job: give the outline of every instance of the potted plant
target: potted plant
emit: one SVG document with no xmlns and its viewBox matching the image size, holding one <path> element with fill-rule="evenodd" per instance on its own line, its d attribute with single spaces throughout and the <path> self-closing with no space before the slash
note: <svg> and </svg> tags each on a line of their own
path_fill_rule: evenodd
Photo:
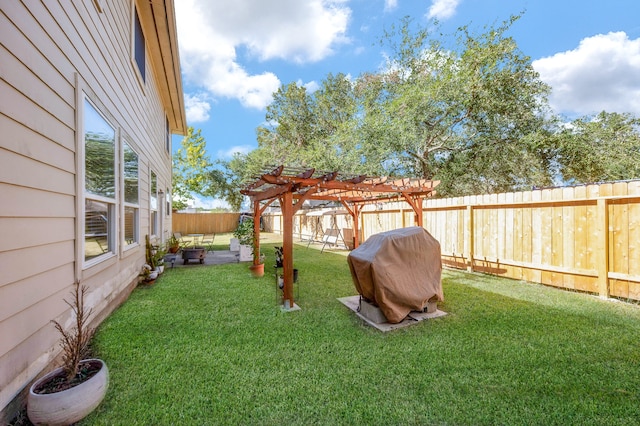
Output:
<svg viewBox="0 0 640 426">
<path fill-rule="evenodd" d="M 145 237 L 145 256 L 146 264 L 150 266 L 151 270 L 152 271 L 156 270 L 157 264 L 157 260 L 155 256 L 155 252 L 156 250 L 151 243 L 148 233 Z"/>
<path fill-rule="evenodd" d="M 142 267 L 141 271 L 139 275 L 142 279 L 141 282 L 149 285 L 154 283 L 164 267 L 164 259 L 165 251 L 153 246 L 148 235 L 145 235 L 145 263 Z"/>
<path fill-rule="evenodd" d="M 260 253 L 257 257 L 255 254 L 256 250 L 254 249 L 254 261 L 252 265 L 251 264 L 250 269 L 253 275 L 257 277 L 262 277 L 264 274 L 264 264 L 265 258 L 264 254 Z"/>
<path fill-rule="evenodd" d="M 254 261 L 250 267 L 250 268 L 254 276 L 260 277 L 264 275 L 264 264 L 265 256 L 260 251 L 258 247 L 258 236 L 254 231 L 254 221 L 250 218 L 245 218 L 238 226 L 234 232 L 234 236 L 239 239 L 240 247 L 240 261 Z"/>
<path fill-rule="evenodd" d="M 95 330 L 88 327 L 88 320 L 92 312 L 85 310 L 84 299 L 87 288 L 76 281 L 73 293 L 73 302 L 64 301 L 72 310 L 75 321 L 74 327 L 70 330 L 65 330 L 59 322 L 52 321 L 56 328 L 61 334 L 62 359 L 63 365 L 38 380 L 30 387 L 27 403 L 27 413 L 30 421 L 36 425 L 67 425 L 77 422 L 88 415 L 98 406 L 105 396 L 108 385 L 108 370 L 106 364 L 101 359 L 82 359 L 86 356 L 89 342 Z"/>
<path fill-rule="evenodd" d="M 239 261 L 250 261 L 253 259 L 252 252 L 252 247 L 254 243 L 254 236 L 253 219 L 246 219 L 239 223 L 233 234 L 235 238 L 237 238 L 239 242 Z"/>
<path fill-rule="evenodd" d="M 142 278 L 141 282 L 147 285 L 150 285 L 154 283 L 158 276 L 159 275 L 157 270 L 152 270 L 150 265 L 146 264 L 144 264 L 142 268 L 139 276 Z"/>
<path fill-rule="evenodd" d="M 163 249 L 158 248 L 158 249 L 153 250 L 152 255 L 154 259 L 154 261 L 156 265 L 156 269 L 158 272 L 158 274 L 162 274 L 164 271 L 164 267 L 166 251 Z"/>
<path fill-rule="evenodd" d="M 174 254 L 178 252 L 179 250 L 180 245 L 179 241 L 175 236 L 173 233 L 167 241 L 167 251 L 170 253 Z"/>
</svg>

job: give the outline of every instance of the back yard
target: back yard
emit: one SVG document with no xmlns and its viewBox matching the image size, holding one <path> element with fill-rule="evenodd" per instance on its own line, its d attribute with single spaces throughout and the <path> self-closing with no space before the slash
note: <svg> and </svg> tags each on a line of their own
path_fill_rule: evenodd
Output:
<svg viewBox="0 0 640 426">
<path fill-rule="evenodd" d="M 136 289 L 129 300 L 100 327 L 93 344 L 94 353 L 109 364 L 111 385 L 103 403 L 83 424 L 93 425 L 136 424 L 434 424 L 450 425 L 515 424 L 638 424 L 640 400 L 640 308 L 636 305 L 600 300 L 594 297 L 511 280 L 453 271 L 443 271 L 444 302 L 438 306 L 450 315 L 385 334 L 367 326 L 335 298 L 356 294 L 344 256 L 295 245 L 295 267 L 300 270 L 300 282 L 295 292 L 300 311 L 284 313 L 277 306 L 274 279 L 269 273 L 274 261 L 272 246 L 265 243 L 263 250 L 268 256 L 265 277 L 253 279 L 246 264 L 182 267 L 167 271 L 152 287 Z"/>
</svg>

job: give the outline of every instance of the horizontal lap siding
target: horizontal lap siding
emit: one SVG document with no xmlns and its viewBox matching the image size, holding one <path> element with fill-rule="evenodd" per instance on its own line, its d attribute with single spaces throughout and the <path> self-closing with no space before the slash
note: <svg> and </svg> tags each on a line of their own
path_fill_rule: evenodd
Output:
<svg viewBox="0 0 640 426">
<path fill-rule="evenodd" d="M 110 1 L 102 13 L 97 13 L 93 2 L 37 1 L 5 1 L 0 11 L 0 167 L 0 236 L 0 410 L 10 401 L 25 383 L 34 378 L 59 350 L 56 343 L 59 338 L 50 323 L 51 319 L 68 320 L 68 308 L 63 300 L 69 296 L 76 269 L 76 127 L 76 99 L 78 89 L 86 89 L 89 97 L 117 131 L 134 147 L 140 158 L 140 225 L 142 240 L 149 227 L 149 173 L 151 169 L 158 175 L 158 188 L 164 190 L 171 187 L 171 156 L 165 149 L 165 113 L 155 82 L 155 72 L 147 56 L 146 84 L 142 88 L 130 57 L 130 26 L 131 2 L 127 0 Z M 102 318 L 134 280 L 144 259 L 144 250 L 138 246 L 84 271 L 81 278 L 89 287 L 89 303 L 98 319 Z M 171 216 L 163 215 L 165 235 L 171 228 Z"/>
<path fill-rule="evenodd" d="M 21 155 L 35 161 L 42 163 L 46 163 L 53 167 L 66 171 L 75 169 L 75 152 L 43 135 L 36 132 L 24 124 L 4 115 L 0 114 L 0 127 L 3 133 L 2 144 L 4 149 Z M 71 131 L 68 136 L 73 139 L 73 132 Z"/>
<path fill-rule="evenodd" d="M 76 213 L 75 152 L 75 108 L 74 67 L 68 62 L 56 41 L 44 28 L 54 24 L 41 5 L 31 1 L 28 8 L 20 2 L 12 2 L 0 12 L 2 69 L 0 77 L 0 122 L 4 131 L 0 151 L 0 191 L 4 201 L 0 207 L 0 234 L 4 237 L 0 247 L 0 305 L 0 357 L 3 366 L 0 378 L 0 408 L 7 404 L 25 380 L 37 373 L 51 353 L 57 338 L 48 322 L 66 310 L 63 300 L 73 280 L 75 264 L 75 217 Z"/>
</svg>

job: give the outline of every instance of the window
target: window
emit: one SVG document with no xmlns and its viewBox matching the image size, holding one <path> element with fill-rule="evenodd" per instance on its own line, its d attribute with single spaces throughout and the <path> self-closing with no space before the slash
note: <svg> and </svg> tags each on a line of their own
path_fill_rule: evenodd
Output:
<svg viewBox="0 0 640 426">
<path fill-rule="evenodd" d="M 108 253 L 115 253 L 115 239 L 116 175 L 115 129 L 110 125 L 90 102 L 85 97 L 84 104 L 84 171 L 85 175 L 84 184 L 84 196 L 85 200 L 84 213 L 85 220 L 84 227 L 84 260 L 88 261 Z"/>
<path fill-rule="evenodd" d="M 123 245 L 126 246 L 139 242 L 139 177 L 138 154 L 125 142 L 123 142 L 123 168 L 124 220 Z"/>
<path fill-rule="evenodd" d="M 165 211 L 166 216 L 170 216 L 171 212 L 171 204 L 170 199 L 171 201 L 171 196 L 170 189 L 168 188 L 166 188 L 166 193 L 165 191 L 166 197 L 166 207 Z"/>
<path fill-rule="evenodd" d="M 166 133 L 165 148 L 168 154 L 169 153 L 170 155 L 171 151 L 171 134 L 169 122 L 168 118 L 166 118 Z"/>
<path fill-rule="evenodd" d="M 158 227 L 159 223 L 158 210 L 158 191 L 157 176 L 152 170 L 151 173 L 150 198 L 150 235 L 158 235 Z"/>
<path fill-rule="evenodd" d="M 143 83 L 145 80 L 145 73 L 146 69 L 145 58 L 145 39 L 138 13 L 136 8 L 134 8 L 134 41 L 133 45 L 134 49 L 134 58 L 141 76 Z"/>
</svg>

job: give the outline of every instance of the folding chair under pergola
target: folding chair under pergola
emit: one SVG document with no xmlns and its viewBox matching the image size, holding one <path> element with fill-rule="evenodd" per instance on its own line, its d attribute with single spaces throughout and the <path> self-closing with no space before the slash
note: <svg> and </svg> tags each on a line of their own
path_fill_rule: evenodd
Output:
<svg viewBox="0 0 640 426">
<path fill-rule="evenodd" d="M 416 226 L 423 226 L 423 200 L 435 194 L 435 188 L 440 182 L 425 179 L 409 178 L 371 177 L 363 175 L 349 175 L 336 172 L 324 172 L 309 169 L 286 168 L 281 165 L 261 174 L 240 192 L 244 195 L 249 196 L 253 205 L 255 247 L 259 251 L 260 216 L 271 203 L 279 199 L 283 217 L 283 249 L 284 303 L 290 307 L 294 307 L 293 288 L 293 217 L 306 200 L 322 200 L 340 202 L 353 219 L 354 237 L 353 246 L 357 248 L 359 244 L 359 217 L 363 207 L 368 204 L 378 203 L 384 201 L 405 201 L 412 207 Z"/>
</svg>

